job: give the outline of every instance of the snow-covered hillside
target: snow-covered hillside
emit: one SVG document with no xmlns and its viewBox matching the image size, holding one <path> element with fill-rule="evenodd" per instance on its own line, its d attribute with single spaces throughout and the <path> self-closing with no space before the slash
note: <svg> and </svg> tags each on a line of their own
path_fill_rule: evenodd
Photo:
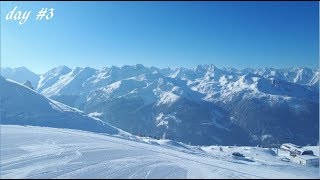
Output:
<svg viewBox="0 0 320 180">
<path fill-rule="evenodd" d="M 119 129 L 112 126 L 94 117 L 90 117 L 82 112 L 74 108 L 69 107 L 61 103 L 52 100 L 45 97 L 41 95 L 29 88 L 16 82 L 10 80 L 6 80 L 0 75 L 0 106 L 1 124 L 22 125 L 30 125 L 51 127 L 64 128 L 77 129 L 91 131 L 100 133 L 119 134 L 119 133 L 128 134 Z"/>
<path fill-rule="evenodd" d="M 30 81 L 32 86 L 36 88 L 38 84 L 39 78 L 40 78 L 39 75 L 34 73 L 28 69 L 24 67 L 12 68 L 6 67 L 8 68 L 1 68 L 1 75 L 6 78 L 11 79 L 17 82 L 22 83 L 27 82 L 25 81 Z"/>
<path fill-rule="evenodd" d="M 319 178 L 319 172 L 318 168 L 302 166 L 300 165 L 281 161 L 272 150 L 253 147 L 222 147 L 214 146 L 204 147 L 190 146 L 168 140 L 155 140 L 144 138 L 132 138 L 128 139 L 120 136 L 103 135 L 84 131 L 61 129 L 42 127 L 1 125 L 1 143 L 0 150 L 1 154 L 0 171 L 0 178 L 302 178 Z M 245 159 L 234 159 L 230 153 L 239 151 L 245 154 Z"/>
<path fill-rule="evenodd" d="M 291 142 L 302 145 L 318 143 L 319 119 L 319 69 L 297 68 L 276 69 L 272 68 L 254 69 L 247 68 L 242 70 L 231 68 L 218 68 L 213 65 L 199 65 L 193 68 L 178 68 L 174 69 L 166 68 L 147 67 L 138 64 L 131 66 L 115 67 L 115 66 L 96 69 L 88 67 L 71 69 L 65 66 L 55 68 L 40 76 L 36 91 L 45 96 L 68 105 L 79 109 L 88 114 L 96 115 L 104 121 L 131 133 L 149 135 L 161 137 L 165 134 L 169 138 L 187 143 L 203 145 L 218 144 L 240 144 L 244 145 L 268 144 L 286 142 Z"/>
</svg>

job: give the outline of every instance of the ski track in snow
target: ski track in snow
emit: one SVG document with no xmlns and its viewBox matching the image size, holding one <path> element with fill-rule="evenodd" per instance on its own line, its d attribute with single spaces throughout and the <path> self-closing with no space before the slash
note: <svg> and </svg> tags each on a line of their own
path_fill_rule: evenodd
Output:
<svg viewBox="0 0 320 180">
<path fill-rule="evenodd" d="M 319 174 L 316 168 L 305 167 L 301 166 L 265 165 L 257 165 L 246 163 L 241 164 L 224 160 L 208 154 L 204 154 L 183 152 L 172 146 L 153 145 L 146 142 L 141 142 L 138 140 L 128 140 L 123 137 L 117 137 L 74 130 L 38 127 L 29 126 L 25 127 L 21 126 L 1 125 L 1 178 L 272 178 L 276 177 L 285 178 L 317 178 Z"/>
</svg>

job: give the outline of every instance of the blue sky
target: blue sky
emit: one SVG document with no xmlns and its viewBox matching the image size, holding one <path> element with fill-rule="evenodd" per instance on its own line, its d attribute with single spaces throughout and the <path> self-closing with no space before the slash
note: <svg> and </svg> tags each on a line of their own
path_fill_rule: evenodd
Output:
<svg viewBox="0 0 320 180">
<path fill-rule="evenodd" d="M 265 67 L 281 68 L 286 67 L 305 67 L 318 68 L 319 60 L 319 2 L 314 2 L 1 2 L 1 67 L 15 67 L 24 66 L 37 73 L 43 73 L 52 68 L 61 65 L 66 65 L 70 67 L 87 66 L 98 68 L 114 65 L 118 66 L 138 64 L 160 67 L 192 67 L 198 64 L 213 64 L 219 67 L 232 67 L 240 69 L 248 67 L 256 68 Z M 30 17 L 22 26 L 16 21 L 6 21 L 6 14 L 16 6 L 22 11 L 31 11 Z M 36 21 L 36 13 L 42 8 L 54 8 L 54 17 L 48 21 Z"/>
</svg>

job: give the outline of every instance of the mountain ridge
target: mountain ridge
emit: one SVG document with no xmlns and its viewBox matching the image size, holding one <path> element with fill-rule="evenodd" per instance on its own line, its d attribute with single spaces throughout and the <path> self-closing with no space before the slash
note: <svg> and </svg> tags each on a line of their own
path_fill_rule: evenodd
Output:
<svg viewBox="0 0 320 180">
<path fill-rule="evenodd" d="M 39 93 L 73 107 L 78 108 L 88 114 L 99 114 L 102 119 L 120 128 L 135 134 L 149 134 L 160 137 L 165 134 L 171 138 L 188 143 L 211 144 L 224 142 L 229 144 L 241 142 L 238 136 L 243 138 L 242 144 L 267 144 L 290 141 L 302 144 L 307 142 L 317 144 L 319 95 L 319 70 L 307 68 L 284 68 L 280 69 L 270 68 L 253 69 L 249 68 L 238 70 L 234 68 L 218 68 L 212 64 L 200 65 L 190 68 L 166 68 L 146 67 L 141 64 L 131 66 L 127 65 L 120 67 L 113 66 L 100 69 L 87 67 L 83 68 L 79 67 L 73 69 L 63 66 L 55 68 L 42 75 L 36 90 Z M 311 129 L 306 132 L 305 128 Z M 299 125 L 303 121 L 303 125 Z"/>
</svg>

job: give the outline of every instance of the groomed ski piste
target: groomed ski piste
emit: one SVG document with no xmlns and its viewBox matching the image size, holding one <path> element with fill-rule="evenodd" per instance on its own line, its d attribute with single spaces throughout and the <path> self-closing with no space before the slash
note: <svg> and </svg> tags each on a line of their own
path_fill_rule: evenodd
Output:
<svg viewBox="0 0 320 180">
<path fill-rule="evenodd" d="M 158 140 L 144 137 L 130 136 L 125 136 L 117 134 L 110 135 L 103 133 L 98 133 L 60 128 L 39 127 L 33 126 L 5 125 L 1 125 L 1 178 L 319 178 L 319 169 L 314 167 L 308 167 L 288 162 L 281 161 L 274 151 L 265 148 L 255 147 L 213 146 L 191 146 L 169 140 Z M 232 152 L 240 152 L 244 154 L 244 159 L 236 159 L 231 156 Z M 315 150 L 320 147 L 315 146 L 310 148 Z"/>
</svg>

